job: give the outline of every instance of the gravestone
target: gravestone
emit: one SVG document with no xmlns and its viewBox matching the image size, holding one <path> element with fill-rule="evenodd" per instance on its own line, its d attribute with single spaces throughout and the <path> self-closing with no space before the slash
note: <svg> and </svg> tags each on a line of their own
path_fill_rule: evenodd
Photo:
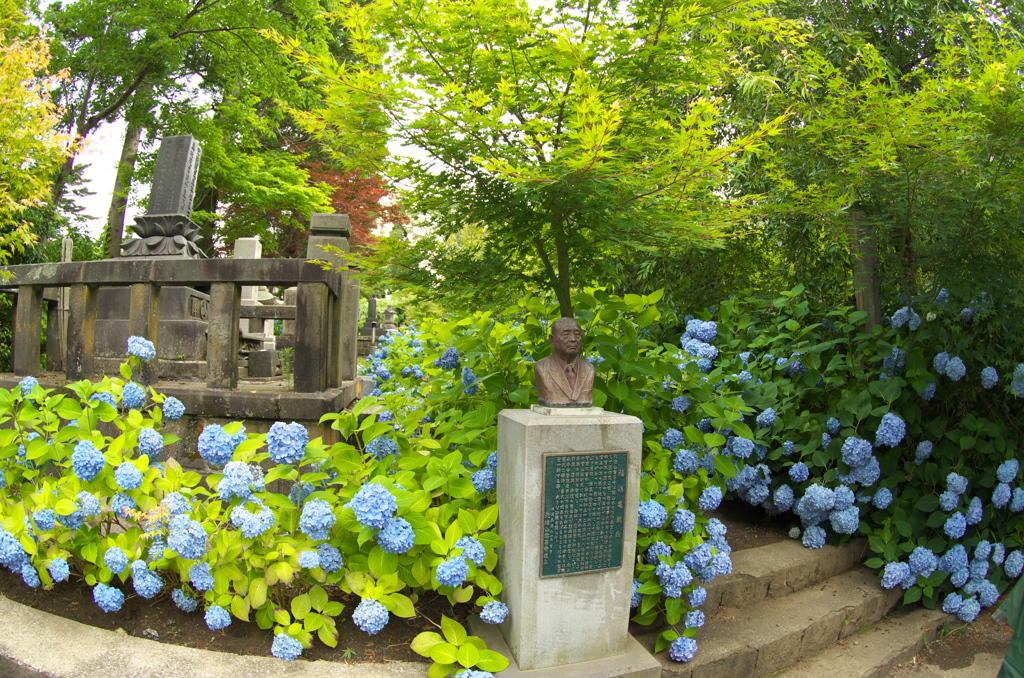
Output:
<svg viewBox="0 0 1024 678">
<path fill-rule="evenodd" d="M 368 300 L 368 306 L 367 315 L 365 323 L 359 330 L 359 335 L 370 337 L 375 342 L 378 331 L 378 321 L 376 315 L 376 298 L 370 297 Z"/>
<path fill-rule="evenodd" d="M 500 532 L 505 545 L 499 549 L 498 574 L 504 586 L 500 599 L 509 607 L 509 615 L 498 628 L 473 621 L 473 631 L 512 662 L 501 676 L 564 676 L 658 678 L 662 665 L 628 633 L 636 537 L 643 424 L 639 419 L 593 407 L 534 407 L 530 410 L 508 409 L 499 413 L 497 487 Z"/>
<path fill-rule="evenodd" d="M 199 246 L 199 227 L 190 220 L 201 155 L 201 147 L 193 137 L 187 135 L 164 137 L 161 142 L 150 195 L 149 208 L 146 215 L 137 216 L 131 230 L 139 237 L 129 239 L 122 243 L 122 256 L 177 256 L 189 258 L 206 258 Z"/>
</svg>

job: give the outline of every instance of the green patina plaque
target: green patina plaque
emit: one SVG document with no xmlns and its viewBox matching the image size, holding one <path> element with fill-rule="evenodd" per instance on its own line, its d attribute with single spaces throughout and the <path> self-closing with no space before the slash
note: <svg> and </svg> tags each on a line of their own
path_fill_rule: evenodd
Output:
<svg viewBox="0 0 1024 678">
<path fill-rule="evenodd" d="M 570 575 L 619 568 L 622 563 L 624 510 L 626 486 L 627 452 L 623 451 L 597 452 L 544 455 L 543 523 L 541 551 L 541 577 Z"/>
</svg>

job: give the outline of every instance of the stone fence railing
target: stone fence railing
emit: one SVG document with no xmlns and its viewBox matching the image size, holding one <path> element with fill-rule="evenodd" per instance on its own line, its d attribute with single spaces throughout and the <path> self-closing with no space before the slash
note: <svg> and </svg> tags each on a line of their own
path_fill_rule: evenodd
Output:
<svg viewBox="0 0 1024 678">
<path fill-rule="evenodd" d="M 67 287 L 70 291 L 66 353 L 64 364 L 66 378 L 73 381 L 92 375 L 97 314 L 97 293 L 100 287 L 130 287 L 129 333 L 158 342 L 160 286 L 210 286 L 206 388 L 235 389 L 238 381 L 239 322 L 242 315 L 240 297 L 242 285 L 297 286 L 295 306 L 294 390 L 299 393 L 323 392 L 355 379 L 358 312 L 358 283 L 342 273 L 328 271 L 303 259 L 204 259 L 125 258 L 100 261 L 56 263 L 0 267 L 12 276 L 0 282 L 1 286 L 18 288 L 12 364 L 16 376 L 38 375 L 40 368 L 40 336 L 42 325 L 44 287 Z M 147 384 L 155 384 L 160 375 L 160 360 L 153 359 L 136 378 Z M 275 312 L 268 308 L 258 316 L 272 318 Z M 291 308 L 282 308 L 277 313 L 291 315 Z"/>
</svg>

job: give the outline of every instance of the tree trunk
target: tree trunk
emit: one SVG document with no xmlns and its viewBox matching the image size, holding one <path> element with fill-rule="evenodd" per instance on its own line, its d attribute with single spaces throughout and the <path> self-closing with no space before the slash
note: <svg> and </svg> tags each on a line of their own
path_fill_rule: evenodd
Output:
<svg viewBox="0 0 1024 678">
<path fill-rule="evenodd" d="M 851 252 L 853 256 L 853 281 L 855 310 L 867 312 L 868 316 L 861 328 L 863 332 L 870 333 L 875 325 L 880 325 L 882 321 L 881 298 L 876 241 L 873 227 L 865 223 L 863 214 L 852 208 L 848 213 L 848 229 Z"/>
<path fill-rule="evenodd" d="M 108 258 L 118 258 L 120 254 L 124 225 L 126 207 L 135 169 L 137 154 L 141 139 L 142 125 L 131 121 L 127 126 L 114 186 L 108 217 L 107 231 L 108 235 Z"/>
</svg>

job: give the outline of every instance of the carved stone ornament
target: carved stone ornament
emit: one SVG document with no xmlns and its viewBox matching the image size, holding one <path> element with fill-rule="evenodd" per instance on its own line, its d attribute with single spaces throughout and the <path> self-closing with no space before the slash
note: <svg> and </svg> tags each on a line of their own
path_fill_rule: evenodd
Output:
<svg viewBox="0 0 1024 678">
<path fill-rule="evenodd" d="M 199 227 L 186 216 L 180 214 L 138 215 L 130 229 L 140 237 L 127 240 L 122 244 L 122 256 L 179 256 L 187 258 L 207 258 L 197 244 L 200 237 Z"/>
</svg>

